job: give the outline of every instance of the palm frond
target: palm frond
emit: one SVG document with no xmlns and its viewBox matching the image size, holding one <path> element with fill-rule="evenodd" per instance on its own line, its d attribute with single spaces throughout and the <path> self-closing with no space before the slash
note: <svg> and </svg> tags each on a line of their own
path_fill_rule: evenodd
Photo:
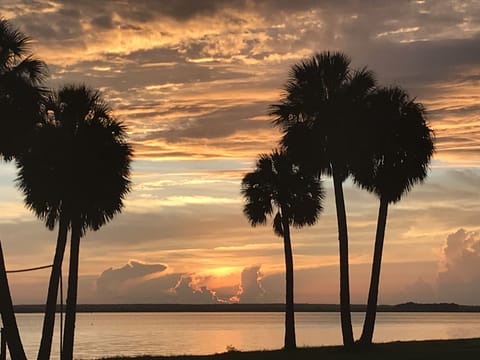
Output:
<svg viewBox="0 0 480 360">
<path fill-rule="evenodd" d="M 369 105 L 368 118 L 364 124 L 364 130 L 360 129 L 361 123 L 357 128 L 364 140 L 358 147 L 356 163 L 352 164 L 352 170 L 354 174 L 354 180 L 359 186 L 384 198 L 391 202 L 396 202 L 416 184 L 423 182 L 428 174 L 429 165 L 435 150 L 434 141 L 434 134 L 427 124 L 423 105 L 410 98 L 405 90 L 399 87 L 389 87 L 376 90 L 368 99 Z"/>
<path fill-rule="evenodd" d="M 0 17 L 0 69 L 8 68 L 12 66 L 29 51 L 29 47 L 31 39 L 20 31 L 19 29 L 13 27 L 10 22 Z"/>
<path fill-rule="evenodd" d="M 39 128 L 28 152 L 22 155 L 18 161 L 19 174 L 17 180 L 17 185 L 24 194 L 27 205 L 51 228 L 59 219 L 60 213 L 67 211 L 81 219 L 82 234 L 88 229 L 97 230 L 122 210 L 124 197 L 131 190 L 130 167 L 133 149 L 126 139 L 126 127 L 111 116 L 109 108 L 102 98 L 99 92 L 82 85 L 68 85 L 49 95 L 45 103 L 48 121 Z"/>
<path fill-rule="evenodd" d="M 270 114 L 273 118 L 273 124 L 281 129 L 283 136 L 281 144 L 294 159 L 305 168 L 311 168 L 314 163 L 317 172 L 330 175 L 334 169 L 340 178 L 345 179 L 349 176 L 348 165 L 351 152 L 356 150 L 351 148 L 351 137 L 356 136 L 351 131 L 351 121 L 361 113 L 365 97 L 375 88 L 375 78 L 373 73 L 367 69 L 351 70 L 350 65 L 351 61 L 348 56 L 340 52 L 330 52 L 326 51 L 294 64 L 290 70 L 281 100 L 270 107 Z"/>
<path fill-rule="evenodd" d="M 244 214 L 253 226 L 260 224 L 266 224 L 267 218 L 276 212 L 273 224 L 274 232 L 278 235 L 283 234 L 283 226 L 278 217 L 286 217 L 288 223 L 298 227 L 306 225 L 313 225 L 317 220 L 319 215 L 322 210 L 323 190 L 316 174 L 303 172 L 300 166 L 296 165 L 284 151 L 274 150 L 269 154 L 262 154 L 258 157 L 255 170 L 245 175 L 242 181 L 241 192 L 245 199 Z"/>
</svg>

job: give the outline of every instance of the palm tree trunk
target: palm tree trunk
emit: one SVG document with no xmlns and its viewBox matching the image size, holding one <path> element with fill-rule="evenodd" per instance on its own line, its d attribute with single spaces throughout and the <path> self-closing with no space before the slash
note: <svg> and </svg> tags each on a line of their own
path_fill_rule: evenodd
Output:
<svg viewBox="0 0 480 360">
<path fill-rule="evenodd" d="M 368 298 L 367 307 L 363 329 L 361 337 L 359 341 L 361 344 L 368 345 L 372 344 L 376 314 L 380 276 L 384 239 L 388 209 L 388 202 L 382 197 L 380 201 L 374 250 L 374 255 L 372 265 L 371 279 Z"/>
<path fill-rule="evenodd" d="M 62 214 L 60 220 L 56 247 L 53 264 L 50 277 L 44 320 L 43 324 L 42 335 L 38 356 L 38 360 L 46 360 L 50 359 L 52 341 L 55 321 L 56 304 L 58 296 L 58 290 L 61 273 L 62 264 L 66 246 L 68 227 L 68 220 L 66 216 Z"/>
<path fill-rule="evenodd" d="M 81 238 L 80 220 L 78 215 L 72 223 L 71 245 L 70 250 L 70 258 L 67 295 L 66 306 L 65 328 L 64 333 L 63 347 L 61 357 L 62 360 L 73 360 L 74 336 L 75 324 L 77 300 L 78 276 L 79 252 L 80 236 Z"/>
<path fill-rule="evenodd" d="M 3 324 L 6 334 L 6 339 L 10 355 L 12 360 L 26 360 L 26 356 L 24 351 L 15 317 L 12 300 L 7 278 L 5 265 L 2 248 L 0 242 L 0 310 Z"/>
<path fill-rule="evenodd" d="M 341 324 L 343 342 L 344 346 L 352 346 L 354 343 L 353 332 L 351 319 L 350 298 L 349 273 L 348 237 L 346 214 L 342 182 L 334 168 L 333 175 L 334 188 L 339 238 L 340 277 L 340 302 Z"/>
<path fill-rule="evenodd" d="M 288 219 L 284 215 L 285 213 L 282 208 L 282 222 L 284 242 L 285 265 L 286 273 L 286 296 L 285 319 L 285 331 L 284 348 L 288 350 L 295 349 L 296 347 L 295 325 L 294 312 L 294 275 L 293 258 Z"/>
</svg>

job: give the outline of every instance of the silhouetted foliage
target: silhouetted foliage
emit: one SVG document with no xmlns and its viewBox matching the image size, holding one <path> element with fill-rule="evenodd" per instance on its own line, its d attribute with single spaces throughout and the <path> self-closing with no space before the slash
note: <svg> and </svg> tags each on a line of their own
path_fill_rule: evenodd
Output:
<svg viewBox="0 0 480 360">
<path fill-rule="evenodd" d="M 48 118 L 45 125 L 37 129 L 35 136 L 29 149 L 18 161 L 19 170 L 17 184 L 24 194 L 26 204 L 51 230 L 59 220 L 61 212 L 66 211 L 71 217 L 80 216 L 82 236 L 87 229 L 97 230 L 122 210 L 124 197 L 130 189 L 129 177 L 132 148 L 126 141 L 126 130 L 123 124 L 113 118 L 107 105 L 100 96 L 100 93 L 83 86 L 68 85 L 48 97 L 45 105 Z"/>
<path fill-rule="evenodd" d="M 44 79 L 47 73 L 46 65 L 42 62 L 33 58 L 29 53 L 30 39 L 6 20 L 0 17 L 0 158 L 8 162 L 20 154 L 28 143 L 30 135 L 37 123 L 41 122 L 41 104 L 44 93 L 41 83 Z M 7 336 L 7 341 L 12 359 L 25 359 L 25 355 L 18 330 L 9 291 L 5 270 L 3 267 L 3 280 L 0 285 L 1 298 L 0 303 L 0 309 Z"/>
<path fill-rule="evenodd" d="M 360 342 L 366 344 L 372 343 L 376 312 L 382 255 L 388 208 L 388 204 L 398 202 L 415 184 L 423 182 L 427 175 L 431 158 L 434 152 L 434 140 L 433 133 L 425 119 L 425 113 L 423 105 L 410 98 L 404 90 L 398 87 L 391 87 L 379 89 L 369 96 L 366 116 L 362 122 L 356 124 L 355 131 L 357 135 L 356 147 L 357 151 L 351 164 L 351 170 L 356 184 L 378 196 L 380 201 L 370 287 L 365 322 Z"/>
<path fill-rule="evenodd" d="M 21 340 L 13 308 L 13 304 L 8 281 L 1 242 L 0 245 L 0 309 L 2 324 L 4 328 L 2 332 L 2 338 L 4 335 L 10 354 L 12 360 L 26 360 L 26 356 L 24 350 Z"/>
<path fill-rule="evenodd" d="M 425 111 L 423 105 L 410 98 L 405 90 L 398 87 L 379 88 L 368 99 L 368 113 L 364 120 L 356 126 L 355 131 L 358 135 L 356 145 L 356 161 L 352 166 L 353 177 L 356 184 L 391 203 L 395 203 L 416 184 L 423 182 L 427 175 L 431 158 L 434 152 L 433 132 L 429 127 L 425 119 Z"/>
<path fill-rule="evenodd" d="M 284 345 L 286 349 L 291 349 L 296 347 L 294 316 L 293 258 L 290 235 L 290 226 L 299 227 L 315 224 L 322 209 L 323 191 L 319 179 L 312 174 L 300 171 L 300 167 L 294 164 L 286 154 L 274 150 L 271 154 L 261 154 L 257 161 L 255 170 L 245 175 L 242 181 L 241 191 L 246 201 L 244 208 L 244 213 L 251 225 L 266 224 L 268 217 L 274 216 L 273 227 L 275 234 L 284 238 L 284 244 L 286 275 L 286 302 L 285 325 L 285 340 Z"/>
<path fill-rule="evenodd" d="M 367 97 L 375 87 L 375 80 L 372 72 L 365 68 L 357 70 L 350 69 L 350 60 L 345 54 L 338 52 L 323 52 L 292 66 L 285 88 L 285 93 L 280 102 L 272 106 L 271 114 L 275 117 L 273 123 L 283 131 L 282 145 L 290 156 L 304 169 L 321 174 L 327 174 L 333 177 L 339 236 L 340 270 L 340 295 L 342 332 L 344 345 L 353 345 L 353 336 L 350 309 L 348 250 L 348 234 L 342 183 L 349 175 L 350 162 L 353 149 L 352 139 L 355 135 L 352 130 L 352 125 L 364 112 Z"/>
<path fill-rule="evenodd" d="M 29 135 L 37 123 L 41 121 L 41 105 L 45 91 L 41 84 L 47 74 L 46 65 L 41 61 L 34 58 L 29 53 L 31 39 L 17 29 L 13 27 L 9 21 L 0 18 L 0 110 L 1 114 L 0 121 L 0 156 L 7 161 L 11 160 L 27 145 Z"/>
<path fill-rule="evenodd" d="M 99 92 L 82 85 L 67 85 L 49 96 L 45 105 L 47 119 L 44 125 L 38 128 L 28 149 L 18 160 L 17 164 L 19 169 L 17 183 L 24 195 L 26 205 L 51 229 L 60 221 L 59 236 L 54 263 L 55 275 L 53 269 L 50 281 L 49 298 L 56 299 L 58 288 L 58 278 L 65 246 L 62 236 L 66 237 L 67 229 L 71 228 L 72 232 L 66 324 L 62 358 L 71 359 L 73 355 L 73 334 L 75 318 L 79 241 L 87 229 L 97 230 L 121 211 L 125 195 L 130 191 L 130 165 L 132 154 L 132 148 L 126 140 L 126 127 L 114 118 Z M 45 321 L 39 358 L 48 358 L 50 352 L 53 323 L 47 325 Z M 55 303 L 47 301 L 47 314 Z"/>
</svg>

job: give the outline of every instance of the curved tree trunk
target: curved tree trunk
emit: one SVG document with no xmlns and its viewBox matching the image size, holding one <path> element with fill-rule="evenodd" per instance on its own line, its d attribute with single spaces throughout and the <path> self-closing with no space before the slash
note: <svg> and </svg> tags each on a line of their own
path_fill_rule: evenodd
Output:
<svg viewBox="0 0 480 360">
<path fill-rule="evenodd" d="M 380 202 L 377 225 L 373 259 L 372 266 L 371 279 L 368 298 L 366 314 L 361 337 L 359 341 L 361 344 L 368 345 L 372 343 L 376 315 L 378 294 L 383 248 L 388 209 L 388 202 L 381 197 Z"/>
<path fill-rule="evenodd" d="M 58 291 L 62 265 L 65 251 L 68 229 L 68 220 L 66 216 L 62 214 L 60 220 L 56 247 L 53 264 L 50 277 L 47 298 L 42 332 L 42 336 L 38 356 L 38 360 L 46 360 L 50 359 L 51 350 L 55 319 L 56 306 L 58 295 Z"/>
<path fill-rule="evenodd" d="M 73 360 L 74 338 L 75 324 L 77 300 L 78 276 L 79 254 L 79 247 L 81 234 L 80 221 L 77 216 L 72 223 L 72 228 L 70 252 L 70 258 L 67 295 L 65 325 L 63 347 L 61 357 L 62 360 Z"/>
<path fill-rule="evenodd" d="M 340 276 L 340 306 L 341 324 L 343 343 L 346 346 L 352 346 L 354 343 L 353 332 L 351 318 L 350 297 L 349 274 L 348 236 L 346 214 L 342 182 L 337 173 L 333 169 L 333 177 L 335 198 L 339 239 Z"/>
<path fill-rule="evenodd" d="M 2 248 L 0 242 L 0 310 L 3 324 L 6 334 L 6 339 L 10 355 L 12 360 L 26 360 L 26 356 L 23 347 L 17 325 L 13 307 L 13 304 L 7 278 L 5 265 Z"/>
<path fill-rule="evenodd" d="M 288 220 L 284 218 L 283 214 L 285 214 L 282 208 L 282 221 L 284 244 L 285 265 L 286 275 L 286 296 L 285 319 L 285 331 L 284 348 L 288 350 L 296 348 L 295 321 L 294 316 L 294 277 L 293 256 L 290 235 L 290 230 Z"/>
</svg>

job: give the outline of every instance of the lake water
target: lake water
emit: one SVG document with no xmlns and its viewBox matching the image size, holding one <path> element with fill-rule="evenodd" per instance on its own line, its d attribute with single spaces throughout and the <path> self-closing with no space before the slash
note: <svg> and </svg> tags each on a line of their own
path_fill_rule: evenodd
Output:
<svg viewBox="0 0 480 360">
<path fill-rule="evenodd" d="M 107 356 L 152 354 L 157 355 L 208 354 L 226 351 L 228 346 L 240 350 L 277 349 L 283 347 L 284 325 L 284 317 L 282 313 L 78 313 L 77 317 L 75 345 L 75 359 L 93 359 Z M 480 313 L 378 313 L 374 341 L 379 342 L 401 340 L 444 339 L 480 337 Z M 302 346 L 315 346 L 341 344 L 340 318 L 338 313 L 296 313 L 297 345 Z M 16 314 L 22 338 L 28 358 L 36 358 L 41 331 L 43 314 Z M 364 313 L 351 313 L 356 337 L 360 335 Z M 58 323 L 56 325 L 52 358 L 58 359 Z"/>
</svg>

